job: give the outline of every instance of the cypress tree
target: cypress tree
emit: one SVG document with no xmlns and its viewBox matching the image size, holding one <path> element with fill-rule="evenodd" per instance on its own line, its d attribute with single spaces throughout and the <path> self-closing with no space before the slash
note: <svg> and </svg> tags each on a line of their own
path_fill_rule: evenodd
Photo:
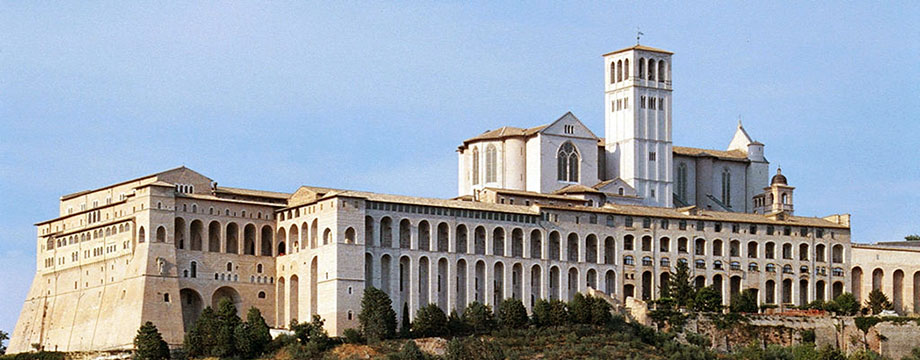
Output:
<svg viewBox="0 0 920 360">
<path fill-rule="evenodd" d="M 234 304 L 229 299 L 226 298 L 219 300 L 217 314 L 217 327 L 215 337 L 215 344 L 211 351 L 211 355 L 224 358 L 233 356 L 236 352 L 235 343 L 235 336 L 237 328 L 241 322 Z"/>
<path fill-rule="evenodd" d="M 394 337 L 396 332 L 396 314 L 392 307 L 392 302 L 387 294 L 381 290 L 371 287 L 365 289 L 362 299 L 362 307 L 358 317 L 361 327 L 363 333 L 369 343 L 375 343 L 386 339 L 390 339 Z"/>
<path fill-rule="evenodd" d="M 402 315 L 402 322 L 400 328 L 400 337 L 405 338 L 409 338 L 411 334 L 411 324 L 410 320 L 408 303 L 404 303 Z"/>
<path fill-rule="evenodd" d="M 134 340 L 134 345 L 136 350 L 135 355 L 135 360 L 168 360 L 170 356 L 168 345 L 163 339 L 160 333 L 156 327 L 152 322 L 148 321 L 140 327 Z"/>
</svg>

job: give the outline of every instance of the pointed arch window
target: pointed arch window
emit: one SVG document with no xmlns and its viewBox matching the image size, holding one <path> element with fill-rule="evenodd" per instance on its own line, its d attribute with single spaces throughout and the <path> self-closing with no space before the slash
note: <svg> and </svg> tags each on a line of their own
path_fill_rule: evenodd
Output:
<svg viewBox="0 0 920 360">
<path fill-rule="evenodd" d="M 472 155 L 472 184 L 475 185 L 479 184 L 479 153 L 478 148 L 474 147 Z"/>
<path fill-rule="evenodd" d="M 684 162 L 678 165 L 677 178 L 677 192 L 678 198 L 682 201 L 687 202 L 687 166 Z"/>
<path fill-rule="evenodd" d="M 493 145 L 489 145 L 486 150 L 486 182 L 489 183 L 497 181 L 496 171 L 497 167 L 496 152 L 496 147 Z"/>
<path fill-rule="evenodd" d="M 559 149 L 557 155 L 557 163 L 558 181 L 574 182 L 578 182 L 579 174 L 579 158 L 577 150 L 571 142 L 565 142 Z"/>
<path fill-rule="evenodd" d="M 731 208 L 731 175 L 728 169 L 724 169 L 722 173 L 722 194 L 721 199 L 723 204 L 727 207 Z"/>
</svg>

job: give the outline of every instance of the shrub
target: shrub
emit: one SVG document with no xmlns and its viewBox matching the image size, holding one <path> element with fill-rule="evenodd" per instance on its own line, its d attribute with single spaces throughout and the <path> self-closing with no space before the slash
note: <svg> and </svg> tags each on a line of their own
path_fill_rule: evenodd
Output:
<svg viewBox="0 0 920 360">
<path fill-rule="evenodd" d="M 692 307 L 694 311 L 701 312 L 714 312 L 721 311 L 723 307 L 722 304 L 721 293 L 710 286 L 699 289 L 694 297 Z"/>
<path fill-rule="evenodd" d="M 419 337 L 427 337 L 442 336 L 447 333 L 447 318 L 442 310 L 435 304 L 431 303 L 417 311 L 415 319 L 412 326 L 413 328 L 413 335 Z"/>
<path fill-rule="evenodd" d="M 392 302 L 387 294 L 381 290 L 371 287 L 365 289 L 362 299 L 362 309 L 358 316 L 362 331 L 364 335 L 370 343 L 375 343 L 385 339 L 390 339 L 395 337 L 396 329 L 396 314 L 392 307 Z"/>
<path fill-rule="evenodd" d="M 344 341 L 345 343 L 354 344 L 361 344 L 365 343 L 365 339 L 359 330 L 352 328 L 348 328 L 343 331 Z"/>
<path fill-rule="evenodd" d="M 395 357 L 395 359 L 402 360 L 425 360 L 427 357 L 421 351 L 413 340 L 408 340 L 403 346 L 399 353 Z"/>
<path fill-rule="evenodd" d="M 730 311 L 734 312 L 749 313 L 758 313 L 757 296 L 753 289 L 746 289 L 739 294 L 731 298 L 730 305 Z"/>
<path fill-rule="evenodd" d="M 865 305 L 873 315 L 881 313 L 882 310 L 889 310 L 893 307 L 888 298 L 881 290 L 877 289 L 873 289 L 868 295 Z"/>
<path fill-rule="evenodd" d="M 474 333 L 479 334 L 487 333 L 493 330 L 495 326 L 493 314 L 491 307 L 475 301 L 467 306 L 463 311 L 462 318 L 468 329 Z"/>
<path fill-rule="evenodd" d="M 450 311 L 451 312 L 447 320 L 447 325 L 448 331 L 451 336 L 459 336 L 467 334 L 469 330 L 468 329 L 465 323 L 455 309 Z"/>
<path fill-rule="evenodd" d="M 313 315 L 312 321 L 308 323 L 292 324 L 291 329 L 295 334 L 295 337 L 299 340 L 301 344 L 320 352 L 324 351 L 329 348 L 332 344 L 327 332 L 323 329 L 324 321 L 319 315 Z"/>
<path fill-rule="evenodd" d="M 48 351 L 40 350 L 36 352 L 24 352 L 15 354 L 5 355 L 0 355 L 0 359 L 5 360 L 67 360 L 67 353 L 62 352 Z"/>
<path fill-rule="evenodd" d="M 566 324 L 569 318 L 566 304 L 559 300 L 553 300 L 549 301 L 542 299 L 537 299 L 534 305 L 533 312 L 533 322 L 538 326 L 544 327 L 547 326 L 560 326 Z"/>
<path fill-rule="evenodd" d="M 508 358 L 500 346 L 492 341 L 484 341 L 480 339 L 471 337 L 455 338 L 448 342 L 446 351 L 444 357 L 445 360 L 467 360 L 471 359 L 484 360 L 499 360 Z"/>
<path fill-rule="evenodd" d="M 852 293 L 843 293 L 836 297 L 833 301 L 835 305 L 837 312 L 843 315 L 853 316 L 858 314 L 860 310 L 860 304 Z"/>
<path fill-rule="evenodd" d="M 498 318 L 498 322 L 503 328 L 512 329 L 518 329 L 526 327 L 529 320 L 526 309 L 520 300 L 512 298 L 507 298 L 499 305 Z"/>
<path fill-rule="evenodd" d="M 156 327 L 152 322 L 148 321 L 140 327 L 134 340 L 135 352 L 134 358 L 137 360 L 168 360 L 170 356 L 168 345 L 163 339 L 160 333 Z"/>
</svg>

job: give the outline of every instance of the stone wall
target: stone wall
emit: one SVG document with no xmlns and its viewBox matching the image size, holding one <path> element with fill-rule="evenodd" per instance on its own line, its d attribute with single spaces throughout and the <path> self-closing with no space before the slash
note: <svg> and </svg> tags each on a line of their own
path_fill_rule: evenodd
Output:
<svg viewBox="0 0 920 360">
<path fill-rule="evenodd" d="M 864 339 L 868 344 L 868 348 L 889 358 L 898 359 L 909 354 L 914 347 L 920 347 L 916 340 L 920 337 L 920 319 L 908 318 L 895 318 L 883 321 L 871 328 L 866 336 L 856 327 L 853 317 L 768 315 L 750 315 L 749 322 L 727 329 L 717 329 L 712 320 L 705 316 L 689 320 L 684 329 L 709 337 L 715 349 L 719 351 L 729 351 L 746 346 L 754 342 L 764 346 L 771 344 L 787 346 L 801 343 L 805 332 L 810 330 L 815 332 L 815 345 L 819 347 L 826 346 L 837 348 L 848 354 L 862 349 Z"/>
</svg>

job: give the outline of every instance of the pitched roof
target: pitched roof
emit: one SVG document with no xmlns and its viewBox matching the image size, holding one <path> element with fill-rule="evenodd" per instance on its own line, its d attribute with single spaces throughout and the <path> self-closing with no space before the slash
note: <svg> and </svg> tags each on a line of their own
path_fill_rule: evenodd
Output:
<svg viewBox="0 0 920 360">
<path fill-rule="evenodd" d="M 715 157 L 723 160 L 748 162 L 747 154 L 739 150 L 723 150 L 705 149 L 688 147 L 674 146 L 672 148 L 675 155 L 698 157 Z"/>
<path fill-rule="evenodd" d="M 505 126 L 495 130 L 489 130 L 477 136 L 464 140 L 463 144 L 466 145 L 471 142 L 485 140 L 493 140 L 514 137 L 530 137 L 549 125 L 542 125 L 540 126 L 524 129 L 515 127 Z"/>
<path fill-rule="evenodd" d="M 601 193 L 600 191 L 594 188 L 585 186 L 580 184 L 573 184 L 564 187 L 560 189 L 553 192 L 555 194 L 572 194 L 593 193 Z"/>
<path fill-rule="evenodd" d="M 637 44 L 637 45 L 625 48 L 604 54 L 603 56 L 607 56 L 613 54 L 619 53 L 632 50 L 639 50 L 655 52 L 663 53 L 671 55 L 674 53 L 672 52 L 661 49 L 651 47 Z"/>
<path fill-rule="evenodd" d="M 248 189 L 219 186 L 216 189 L 218 193 L 222 193 L 249 196 L 264 197 L 280 199 L 287 199 L 292 195 L 289 193 Z"/>
<path fill-rule="evenodd" d="M 166 170 L 143 176 L 124 181 L 114 184 L 108 185 L 94 189 L 86 190 L 68 194 L 61 196 L 60 200 L 62 201 L 66 200 L 82 195 L 113 187 L 123 185 L 129 183 L 134 182 L 153 177 L 166 173 L 187 168 L 183 165 L 178 167 Z"/>
</svg>

